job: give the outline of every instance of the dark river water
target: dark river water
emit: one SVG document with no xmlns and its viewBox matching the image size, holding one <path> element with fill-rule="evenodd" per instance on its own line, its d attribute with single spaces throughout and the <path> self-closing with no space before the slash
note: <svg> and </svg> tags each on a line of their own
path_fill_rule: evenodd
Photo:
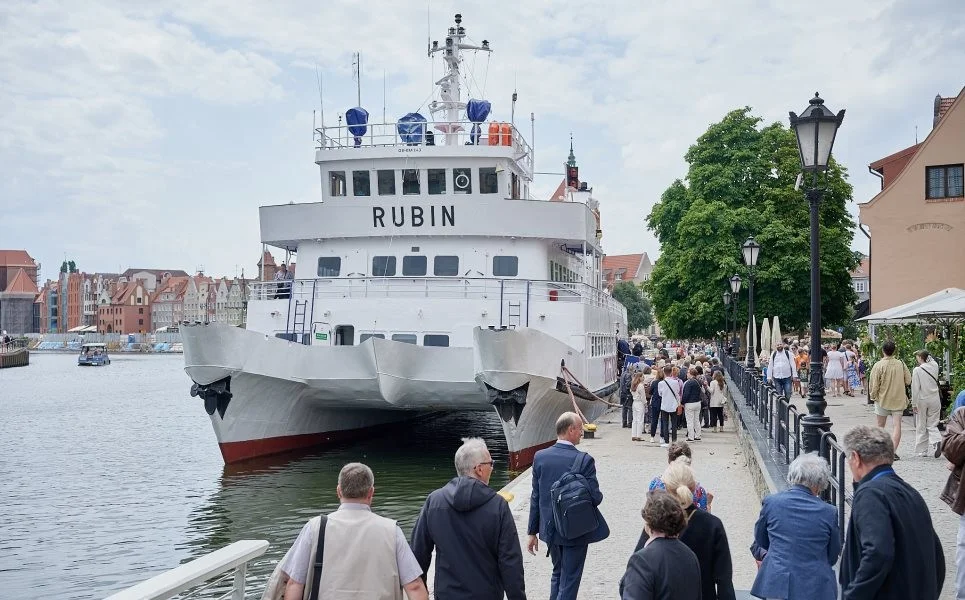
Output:
<svg viewBox="0 0 965 600">
<path fill-rule="evenodd" d="M 100 368 L 77 368 L 74 354 L 33 354 L 30 367 L 0 370 L 0 598 L 100 598 L 241 539 L 264 539 L 272 543 L 267 553 L 249 565 L 248 597 L 259 597 L 271 571 L 309 518 L 337 507 L 335 492 L 338 471 L 345 462 L 360 461 L 372 466 L 376 479 L 375 512 L 397 520 L 408 536 L 426 494 L 454 477 L 453 454 L 464 435 L 484 436 L 498 465 L 490 485 L 497 489 L 508 481 L 506 447 L 496 415 L 488 412 L 441 415 L 382 434 L 377 438 L 297 455 L 284 455 L 230 467 L 223 464 L 209 420 L 199 398 L 191 398 L 181 356 L 113 356 L 111 365 Z"/>
</svg>

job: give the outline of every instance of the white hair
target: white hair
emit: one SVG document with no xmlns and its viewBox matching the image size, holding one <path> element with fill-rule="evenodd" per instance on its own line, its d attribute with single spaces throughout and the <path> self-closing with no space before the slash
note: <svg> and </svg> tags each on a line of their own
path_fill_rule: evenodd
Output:
<svg viewBox="0 0 965 600">
<path fill-rule="evenodd" d="M 809 489 L 823 491 L 829 486 L 831 474 L 830 467 L 827 461 L 815 452 L 811 452 L 797 457 L 789 466 L 787 480 L 792 485 L 803 485 Z"/>
<path fill-rule="evenodd" d="M 456 450 L 454 463 L 456 471 L 459 476 L 468 476 L 476 466 L 486 461 L 489 453 L 486 443 L 482 438 L 462 438 L 463 444 Z"/>
</svg>

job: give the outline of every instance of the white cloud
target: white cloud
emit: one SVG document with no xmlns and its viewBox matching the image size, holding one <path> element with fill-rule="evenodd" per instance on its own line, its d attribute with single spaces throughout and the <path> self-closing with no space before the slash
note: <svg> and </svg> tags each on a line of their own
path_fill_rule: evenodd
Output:
<svg viewBox="0 0 965 600">
<path fill-rule="evenodd" d="M 426 57 L 426 8 L 410 2 L 267 2 L 253 1 L 91 2 L 41 1 L 0 6 L 0 208 L 17 226 L 3 244 L 26 247 L 50 264 L 70 251 L 84 268 L 107 269 L 128 263 L 190 269 L 203 262 L 210 272 L 233 274 L 235 264 L 252 264 L 258 253 L 257 205 L 317 199 L 319 181 L 310 146 L 311 111 L 318 103 L 314 66 L 324 71 L 327 122 L 356 102 L 350 67 L 352 52 L 363 52 L 363 105 L 379 117 L 383 71 L 388 81 L 388 118 L 419 108 L 430 93 L 433 70 Z M 466 60 L 475 76 L 472 93 L 493 100 L 495 118 L 509 119 L 509 94 L 518 89 L 517 124 L 527 133 L 529 113 L 535 111 L 537 170 L 559 172 L 573 131 L 582 175 L 594 185 L 602 204 L 605 247 L 612 253 L 659 250 L 643 219 L 664 188 L 687 171 L 682 155 L 707 126 L 731 110 L 748 104 L 768 122 L 787 119 L 787 110 L 800 111 L 817 88 L 831 107 L 849 110 L 836 145 L 836 156 L 850 168 L 856 201 L 865 201 L 877 191 L 878 181 L 866 173 L 866 164 L 913 143 L 916 123 L 922 139 L 931 128 L 931 97 L 959 92 L 965 60 L 965 33 L 957 0 L 824 2 L 803 6 L 751 0 L 645 3 L 608 0 L 592 3 L 536 1 L 461 4 L 431 1 L 432 39 L 440 39 L 454 12 L 461 11 L 472 40 L 489 39 L 495 53 Z M 554 175 L 537 178 L 534 189 L 547 196 L 559 182 Z M 68 243 L 80 222 L 88 223 L 83 244 Z"/>
</svg>

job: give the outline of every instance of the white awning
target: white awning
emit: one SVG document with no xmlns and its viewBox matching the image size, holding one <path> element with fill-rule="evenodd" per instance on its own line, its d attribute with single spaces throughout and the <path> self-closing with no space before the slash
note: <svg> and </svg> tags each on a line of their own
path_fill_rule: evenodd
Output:
<svg viewBox="0 0 965 600">
<path fill-rule="evenodd" d="M 965 290 L 958 288 L 948 288 L 905 304 L 869 315 L 857 320 L 877 324 L 894 324 L 920 322 L 932 319 L 950 319 L 965 318 Z"/>
</svg>

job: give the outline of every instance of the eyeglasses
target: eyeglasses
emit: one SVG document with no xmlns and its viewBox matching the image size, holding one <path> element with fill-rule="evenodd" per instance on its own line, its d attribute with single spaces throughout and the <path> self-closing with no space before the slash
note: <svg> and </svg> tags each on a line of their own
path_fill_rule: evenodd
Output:
<svg viewBox="0 0 965 600">
<path fill-rule="evenodd" d="M 494 459 L 489 461 L 487 461 L 479 463 L 477 466 L 486 465 L 490 466 L 491 468 L 494 467 L 495 463 Z"/>
</svg>

